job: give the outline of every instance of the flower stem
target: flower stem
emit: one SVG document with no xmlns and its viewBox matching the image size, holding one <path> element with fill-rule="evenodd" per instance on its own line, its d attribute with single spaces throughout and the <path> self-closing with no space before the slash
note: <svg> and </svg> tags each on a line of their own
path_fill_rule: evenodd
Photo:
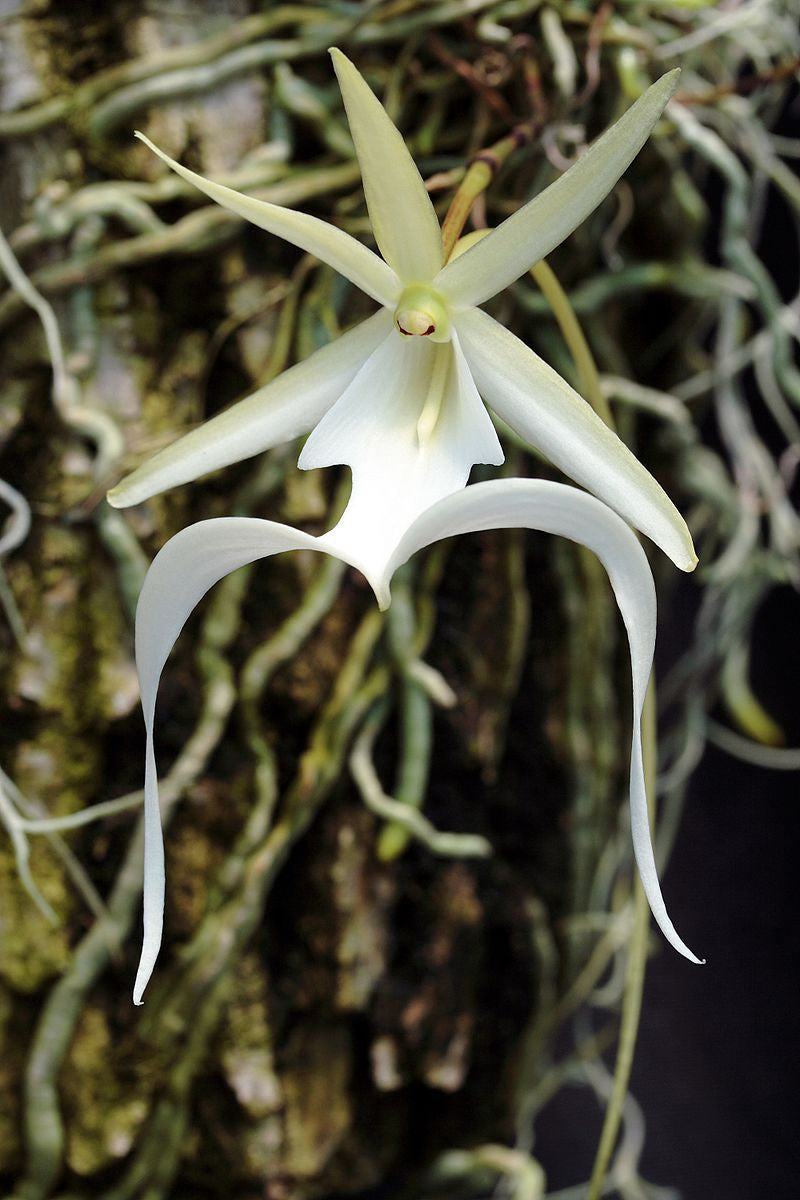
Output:
<svg viewBox="0 0 800 1200">
<path fill-rule="evenodd" d="M 477 199 L 487 188 L 511 153 L 531 141 L 539 126 L 537 121 L 529 121 L 519 125 L 492 146 L 479 152 L 471 162 L 455 194 L 442 224 L 443 256 L 445 264 L 449 259 Z"/>
<path fill-rule="evenodd" d="M 594 359 L 580 325 L 567 296 L 557 277 L 545 260 L 541 260 L 530 269 L 530 273 L 548 302 L 573 359 L 579 376 L 582 394 L 609 428 L 614 429 L 615 425 L 607 400 L 603 393 Z"/>
</svg>

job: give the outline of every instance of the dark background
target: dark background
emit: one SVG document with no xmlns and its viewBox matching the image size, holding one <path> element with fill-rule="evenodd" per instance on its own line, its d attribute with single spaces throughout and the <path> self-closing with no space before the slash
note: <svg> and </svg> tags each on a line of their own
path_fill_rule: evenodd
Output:
<svg viewBox="0 0 800 1200">
<path fill-rule="evenodd" d="M 641 1169 L 647 1182 L 676 1188 L 683 1200 L 796 1200 L 800 1195 L 800 951 L 798 935 L 798 881 L 800 877 L 800 771 L 765 770 L 738 760 L 709 744 L 692 780 L 679 833 L 663 882 L 669 912 L 688 945 L 708 960 L 704 967 L 692 967 L 658 938 L 648 968 L 631 1090 L 644 1111 L 647 1133 Z M 786 586 L 775 588 L 757 614 L 751 649 L 751 683 L 756 696 L 784 730 L 787 746 L 800 747 L 800 594 Z M 602 1121 L 599 1108 L 589 1088 L 563 1090 L 537 1124 L 536 1152 L 547 1171 L 549 1189 L 571 1186 L 590 1174 Z M 759 252 L 786 300 L 798 289 L 798 237 L 785 204 L 770 197 Z M 659 615 L 659 647 L 667 665 L 686 643 L 688 625 L 695 617 L 693 586 L 688 580 Z M 785 136 L 800 137 L 800 90 L 794 85 L 775 131 Z M 753 414 L 767 444 L 772 431 L 754 394 Z M 712 715 L 730 725 L 722 709 Z"/>
<path fill-rule="evenodd" d="M 647 1182 L 677 1188 L 683 1200 L 794 1200 L 800 1193 L 800 1006 L 797 986 L 800 970 L 797 924 L 797 885 L 800 869 L 800 772 L 765 770 L 736 760 L 710 744 L 692 780 L 678 837 L 663 883 L 670 914 L 687 943 L 708 960 L 704 967 L 693 966 L 674 953 L 655 931 L 648 969 L 631 1090 L 644 1111 L 647 1133 L 641 1171 Z M 758 696 L 783 727 L 789 745 L 800 745 L 800 709 L 797 703 L 797 682 L 800 677 L 800 597 L 788 587 L 775 590 L 758 615 L 753 640 L 753 685 Z M 550 1191 L 589 1177 L 602 1121 L 600 1110 L 589 1088 L 564 1089 L 537 1121 L 536 1154 L 546 1169 Z M 667 626 L 682 619 L 680 604 L 667 613 Z"/>
<path fill-rule="evenodd" d="M 640 1042 L 631 1085 L 649 1119 L 645 1171 L 653 1180 L 674 1183 L 688 1200 L 757 1200 L 788 1200 L 800 1194 L 800 1156 L 798 1084 L 800 1069 L 800 1009 L 797 992 L 800 964 L 797 930 L 797 882 L 800 871 L 800 776 L 798 772 L 770 771 L 740 762 L 710 745 L 692 782 L 680 833 L 666 878 L 666 894 L 677 925 L 708 960 L 704 968 L 692 968 L 663 949 L 652 962 L 646 984 Z M 752 670 L 755 691 L 783 727 L 789 745 L 800 745 L 797 681 L 800 677 L 800 598 L 788 587 L 775 590 L 758 615 L 753 639 Z"/>
</svg>

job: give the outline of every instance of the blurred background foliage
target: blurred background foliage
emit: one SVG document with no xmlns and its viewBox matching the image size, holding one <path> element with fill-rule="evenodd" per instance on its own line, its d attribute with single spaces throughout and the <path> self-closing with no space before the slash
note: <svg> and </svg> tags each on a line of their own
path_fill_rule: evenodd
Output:
<svg viewBox="0 0 800 1200">
<path fill-rule="evenodd" d="M 517 149 L 481 182 L 471 221 L 494 225 L 550 181 L 664 69 L 683 67 L 678 97 L 615 192 L 550 259 L 557 283 L 523 278 L 492 309 L 573 383 L 585 386 L 587 363 L 562 328 L 570 307 L 589 342 L 589 374 L 622 433 L 687 514 L 702 559 L 693 592 L 654 556 L 663 606 L 681 614 L 660 688 L 658 859 L 666 863 L 691 773 L 708 741 L 772 769 L 800 765 L 750 683 L 751 627 L 766 598 L 798 580 L 798 141 L 788 119 L 800 58 L 797 2 L 441 0 L 259 4 L 251 0 L 9 0 L 0 6 L 1 263 L 14 284 L 0 295 L 0 500 L 3 506 L 0 659 L 6 704 L 0 740 L 0 1178 L 16 1200 L 304 1197 L 376 1190 L 381 1196 L 599 1196 L 663 1197 L 640 1177 L 644 1116 L 627 1089 L 648 941 L 646 916 L 633 888 L 625 806 L 629 701 L 625 644 L 601 568 L 578 548 L 512 530 L 435 547 L 398 577 L 391 612 L 378 615 L 364 582 L 340 564 L 301 553 L 239 572 L 221 584 L 187 627 L 161 684 L 159 732 L 168 863 L 166 946 L 144 1010 L 129 1001 L 140 930 L 142 737 L 130 626 L 143 571 L 159 545 L 192 519 L 234 513 L 266 515 L 322 533 L 346 498 L 347 472 L 297 472 L 291 445 L 120 514 L 102 500 L 107 486 L 159 447 L 303 357 L 369 311 L 367 301 L 324 266 L 207 203 L 131 138 L 137 126 L 190 167 L 275 202 L 304 208 L 368 237 L 357 165 L 326 50 L 336 43 L 354 59 L 405 135 L 442 216 L 478 152 L 513 133 Z M 562 1088 L 578 1084 L 594 1091 L 607 1115 L 592 1178 L 555 1193 L 537 1159 L 536 1119 Z M 530 476 L 551 470 L 506 437 L 507 473 Z"/>
</svg>

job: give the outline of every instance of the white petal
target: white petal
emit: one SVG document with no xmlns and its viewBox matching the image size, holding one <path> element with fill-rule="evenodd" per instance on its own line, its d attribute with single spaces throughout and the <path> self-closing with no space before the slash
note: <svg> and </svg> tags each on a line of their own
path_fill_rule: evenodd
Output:
<svg viewBox="0 0 800 1200">
<path fill-rule="evenodd" d="M 334 268 L 381 304 L 394 307 L 400 291 L 399 281 L 390 267 L 368 248 L 337 227 L 314 216 L 257 199 L 216 183 L 181 165 L 155 146 L 145 135 L 137 132 L 137 136 L 175 172 L 223 207 L 235 213 L 255 225 L 314 255 Z"/>
<path fill-rule="evenodd" d="M 382 255 L 404 283 L 430 281 L 442 266 L 442 243 L 439 222 L 418 170 L 400 134 L 359 72 L 341 51 L 332 48 L 331 52 L 361 170 L 366 201 L 375 238 Z"/>
<path fill-rule="evenodd" d="M 503 457 L 495 430 L 475 388 L 457 342 L 436 344 L 424 338 L 405 338 L 393 329 L 307 440 L 297 465 L 305 469 L 346 463 L 354 473 L 350 502 L 337 527 L 323 538 L 324 546 L 357 564 L 380 594 L 383 568 L 399 538 L 420 513 L 443 496 L 464 486 L 474 462 L 502 463 Z"/>
<path fill-rule="evenodd" d="M 153 495 L 260 452 L 305 433 L 314 426 L 347 387 L 363 363 L 392 327 L 392 315 L 384 309 L 284 373 L 252 395 L 238 402 L 156 454 L 119 483 L 107 496 L 114 507 L 125 507 L 142 501 Z"/>
<path fill-rule="evenodd" d="M 423 514 L 406 533 L 387 566 L 388 577 L 418 549 L 442 538 L 473 531 L 513 527 L 535 529 L 563 536 L 589 547 L 598 557 L 607 571 L 628 634 L 633 684 L 633 732 L 630 778 L 630 802 L 633 845 L 640 876 L 654 917 L 673 947 L 696 964 L 700 961 L 680 939 L 666 911 L 659 884 L 650 836 L 641 743 L 641 716 L 653 657 L 656 625 L 656 597 L 651 572 L 644 553 L 636 537 L 621 518 L 595 498 L 572 487 L 547 481 L 510 479 L 477 484 L 444 499 Z"/>
<path fill-rule="evenodd" d="M 143 583 L 136 614 L 136 653 L 147 739 L 145 776 L 144 927 L 143 947 L 133 993 L 134 1003 L 139 1005 L 159 952 L 162 933 L 164 898 L 164 859 L 153 736 L 156 696 L 162 669 L 188 616 L 211 586 L 240 566 L 283 551 L 301 548 L 319 548 L 315 538 L 291 528 L 271 522 L 246 518 L 219 518 L 198 523 L 181 531 L 166 543 L 153 562 Z"/>
<path fill-rule="evenodd" d="M 643 145 L 677 86 L 680 70 L 673 70 L 654 83 L 613 126 L 600 136 L 567 172 L 457 259 L 447 264 L 434 282 L 454 303 L 460 305 L 479 304 L 502 290 L 555 248 L 598 206 L 630 164 Z"/>
<path fill-rule="evenodd" d="M 681 570 L 692 571 L 697 561 L 688 527 L 662 488 L 625 445 L 568 384 L 520 340 L 479 309 L 471 309 L 457 315 L 457 323 L 465 355 L 481 395 L 504 421 L 566 474 L 606 502 L 634 526 L 651 538 Z"/>
</svg>

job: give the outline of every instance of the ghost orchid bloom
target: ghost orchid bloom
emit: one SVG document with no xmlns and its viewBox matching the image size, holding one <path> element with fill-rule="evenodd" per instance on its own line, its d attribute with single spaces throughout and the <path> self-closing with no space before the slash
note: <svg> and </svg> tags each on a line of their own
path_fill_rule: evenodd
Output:
<svg viewBox="0 0 800 1200">
<path fill-rule="evenodd" d="M 514 526 L 554 532 L 592 548 L 608 571 L 629 636 L 633 679 L 634 723 L 630 791 L 633 839 L 638 867 L 654 917 L 673 946 L 696 963 L 667 916 L 652 855 L 641 753 L 640 722 L 655 637 L 655 595 L 647 559 L 626 521 L 647 535 L 684 571 L 697 563 L 688 527 L 657 482 L 571 387 L 523 343 L 477 307 L 554 249 L 604 198 L 642 146 L 677 85 L 677 70 L 662 77 L 556 182 L 470 248 L 444 263 L 440 227 L 426 189 L 400 134 L 353 64 L 337 49 L 332 54 L 363 178 L 367 206 L 380 257 L 340 229 L 312 216 L 248 197 L 188 170 L 141 137 L 174 171 L 224 207 L 332 265 L 382 306 L 377 313 L 252 395 L 158 453 L 108 493 L 111 504 L 124 507 L 311 431 L 297 463 L 303 469 L 343 464 L 352 468 L 352 496 L 337 526 L 321 537 L 260 519 L 224 518 L 199 522 L 173 537 L 157 555 L 145 580 L 136 615 L 136 651 L 146 728 L 144 943 L 133 998 L 139 1004 L 160 948 L 164 899 L 164 862 L 153 739 L 156 692 L 162 669 L 185 620 L 209 587 L 239 566 L 290 549 L 311 548 L 337 556 L 363 572 L 382 607 L 389 606 L 392 573 L 417 549 L 455 533 Z M 593 495 L 550 481 L 505 480 L 465 487 L 473 464 L 501 464 L 502 451 L 484 401 L 518 434 Z"/>
</svg>

